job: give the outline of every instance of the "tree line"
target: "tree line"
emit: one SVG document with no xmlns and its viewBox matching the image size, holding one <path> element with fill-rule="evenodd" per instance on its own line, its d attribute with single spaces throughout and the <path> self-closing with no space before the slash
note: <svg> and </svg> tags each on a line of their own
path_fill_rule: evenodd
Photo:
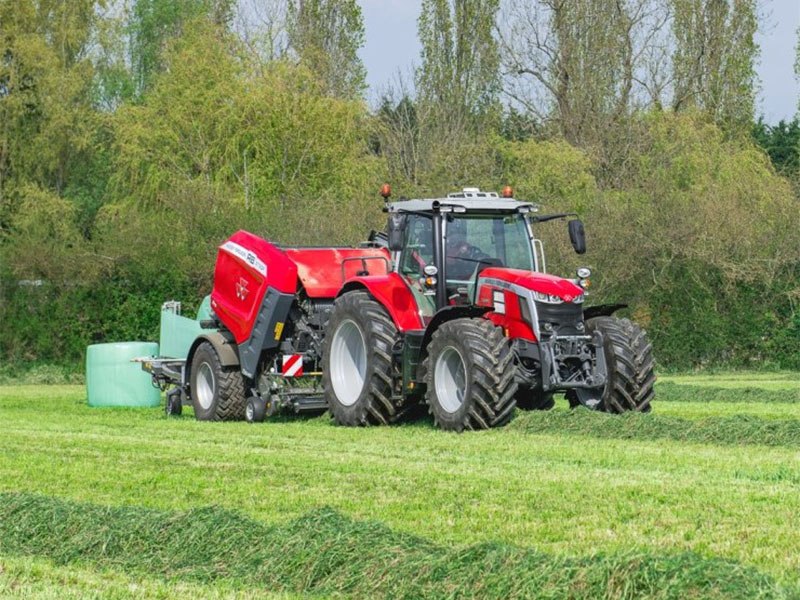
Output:
<svg viewBox="0 0 800 600">
<path fill-rule="evenodd" d="M 159 304 L 177 297 L 191 310 L 210 288 L 216 246 L 237 228 L 245 228 L 283 244 L 353 244 L 384 225 L 376 190 L 389 180 L 398 196 L 429 196 L 472 185 L 495 189 L 511 183 L 519 197 L 541 202 L 548 211 L 578 211 L 587 223 L 590 251 L 584 258 L 571 255 L 563 232 L 553 224 L 540 232 L 547 242 L 549 271 L 567 275 L 586 260 L 596 271 L 593 302 L 623 301 L 654 338 L 662 367 L 743 366 L 800 367 L 800 123 L 767 124 L 755 115 L 758 4 L 752 0 L 423 0 L 417 28 L 422 53 L 414 70 L 370 94 L 359 52 L 366 38 L 363 17 L 355 0 L 0 0 L 0 316 L 4 324 L 0 352 L 6 361 L 77 362 L 90 342 L 157 338 Z"/>
</svg>

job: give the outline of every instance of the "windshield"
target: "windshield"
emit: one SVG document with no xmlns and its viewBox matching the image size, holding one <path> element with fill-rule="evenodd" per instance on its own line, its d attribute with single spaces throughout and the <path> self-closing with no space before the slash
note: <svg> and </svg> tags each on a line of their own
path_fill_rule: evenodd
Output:
<svg viewBox="0 0 800 600">
<path fill-rule="evenodd" d="M 517 213 L 503 216 L 493 215 L 448 215 L 445 225 L 445 274 L 447 282 L 454 284 L 471 281 L 476 270 L 480 265 L 497 266 L 533 271 L 535 267 L 531 242 L 525 220 L 523 215 Z"/>
</svg>

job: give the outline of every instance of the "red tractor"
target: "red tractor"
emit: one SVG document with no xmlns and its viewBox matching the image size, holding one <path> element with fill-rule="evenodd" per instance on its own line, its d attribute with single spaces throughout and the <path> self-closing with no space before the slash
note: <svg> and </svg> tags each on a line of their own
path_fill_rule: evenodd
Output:
<svg viewBox="0 0 800 600">
<path fill-rule="evenodd" d="M 546 275 L 543 247 L 534 230 L 540 223 L 575 216 L 568 214 L 539 215 L 537 205 L 513 199 L 508 187 L 502 196 L 469 188 L 443 198 L 389 202 L 386 189 L 388 228 L 357 248 L 281 248 L 241 230 L 220 246 L 211 298 L 214 319 L 204 324 L 209 330 L 194 342 L 185 361 L 150 361 L 145 366 L 161 384 L 177 384 L 168 394 L 167 412 L 175 413 L 190 399 L 197 419 L 258 421 L 286 407 L 298 412 L 329 410 L 334 420 L 341 425 L 389 424 L 424 402 L 440 427 L 447 430 L 484 429 L 507 424 L 516 408 L 545 409 L 552 407 L 554 392 L 565 392 L 570 403 L 608 412 L 649 411 L 655 378 L 652 347 L 643 330 L 631 321 L 611 316 L 624 305 L 584 306 L 590 269 L 579 269 L 575 280 Z M 571 241 L 576 253 L 585 253 L 584 225 L 576 218 L 567 222 Z"/>
</svg>

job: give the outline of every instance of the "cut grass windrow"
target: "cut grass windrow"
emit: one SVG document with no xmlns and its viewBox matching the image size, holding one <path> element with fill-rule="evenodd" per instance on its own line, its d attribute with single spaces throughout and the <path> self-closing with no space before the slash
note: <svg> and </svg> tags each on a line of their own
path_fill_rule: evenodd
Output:
<svg viewBox="0 0 800 600">
<path fill-rule="evenodd" d="M 0 554 L 44 557 L 57 564 L 99 568 L 202 583 L 218 581 L 234 582 L 253 588 L 308 594 L 335 594 L 350 597 L 393 598 L 682 598 L 797 598 L 797 590 L 785 589 L 768 576 L 735 562 L 688 553 L 671 555 L 636 553 L 601 555 L 575 559 L 553 556 L 507 544 L 491 543 L 448 548 L 411 535 L 395 532 L 380 523 L 352 520 L 331 509 L 323 508 L 283 524 L 269 526 L 232 511 L 216 508 L 195 509 L 180 513 L 132 507 L 107 507 L 69 502 L 37 494 L 0 493 Z"/>
<path fill-rule="evenodd" d="M 718 387 L 711 385 L 690 385 L 667 381 L 656 383 L 656 403 L 673 401 L 686 402 L 718 402 L 741 403 L 800 403 L 800 383 L 790 382 L 783 388 L 770 388 L 758 387 L 757 381 L 751 386 L 746 385 L 734 387 Z"/>
<path fill-rule="evenodd" d="M 518 415 L 508 427 L 528 433 L 541 434 L 562 434 L 583 435 L 598 438 L 634 440 L 670 440 L 682 442 L 715 444 L 720 445 L 761 445 L 779 447 L 800 447 L 800 419 L 766 419 L 745 414 L 728 416 L 691 419 L 654 414 L 628 413 L 617 415 L 595 412 L 582 408 L 569 411 L 559 410 L 544 412 L 530 412 Z"/>
</svg>

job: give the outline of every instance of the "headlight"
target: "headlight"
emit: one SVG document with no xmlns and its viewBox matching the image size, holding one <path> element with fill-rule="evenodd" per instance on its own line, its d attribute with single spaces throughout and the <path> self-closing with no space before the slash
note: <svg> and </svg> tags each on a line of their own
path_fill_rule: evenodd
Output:
<svg viewBox="0 0 800 600">
<path fill-rule="evenodd" d="M 552 304 L 559 304 L 563 303 L 563 300 L 557 296 L 543 293 L 534 291 L 533 293 L 535 300 L 545 303 Z"/>
</svg>

